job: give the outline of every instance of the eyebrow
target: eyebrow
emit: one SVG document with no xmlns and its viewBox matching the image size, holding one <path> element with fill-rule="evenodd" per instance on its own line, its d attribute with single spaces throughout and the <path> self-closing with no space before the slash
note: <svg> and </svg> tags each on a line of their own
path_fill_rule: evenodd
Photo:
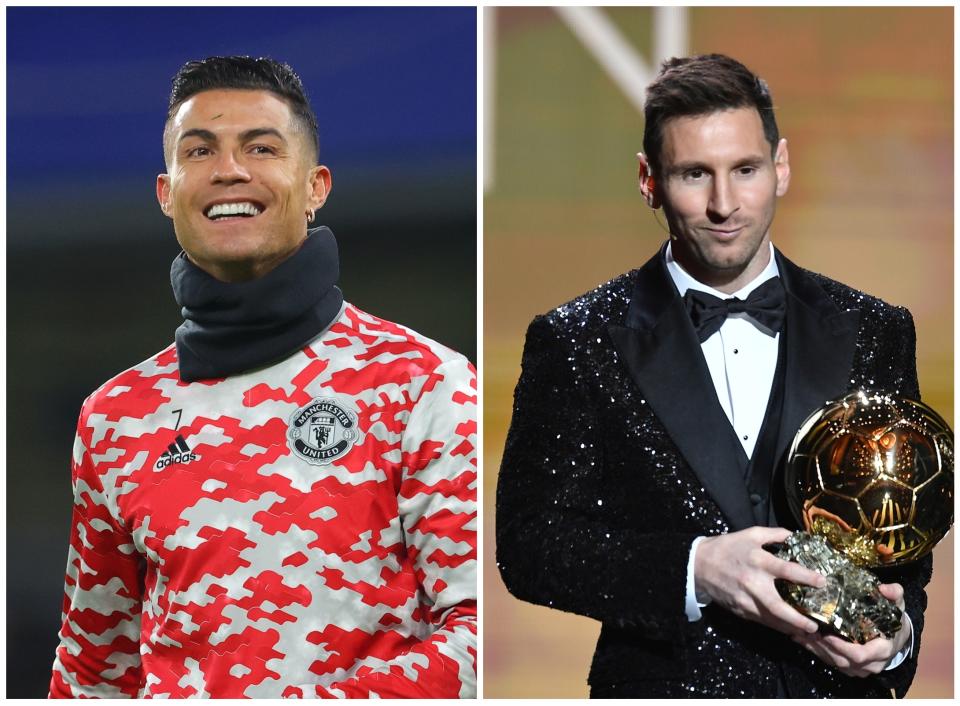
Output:
<svg viewBox="0 0 960 706">
<path fill-rule="evenodd" d="M 256 138 L 266 136 L 274 136 L 286 144 L 286 139 L 276 128 L 254 128 L 241 133 L 240 138 L 242 142 L 247 142 Z"/>
<path fill-rule="evenodd" d="M 198 128 L 194 128 L 186 131 L 179 137 L 178 144 L 191 137 L 197 137 L 203 140 L 211 142 L 216 142 L 217 139 L 214 133 L 208 130 Z"/>
<path fill-rule="evenodd" d="M 261 127 L 263 128 L 252 128 L 241 133 L 239 137 L 241 142 L 248 142 L 259 137 L 268 136 L 273 136 L 285 143 L 287 142 L 286 138 L 275 128 Z M 178 144 L 191 137 L 196 137 L 208 142 L 215 143 L 219 140 L 212 131 L 201 128 L 194 128 L 184 132 L 178 140 Z"/>
</svg>

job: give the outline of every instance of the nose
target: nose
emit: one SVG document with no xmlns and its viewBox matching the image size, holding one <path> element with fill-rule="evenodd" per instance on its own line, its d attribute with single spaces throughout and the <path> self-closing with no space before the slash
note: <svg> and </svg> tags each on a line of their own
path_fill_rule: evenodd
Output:
<svg viewBox="0 0 960 706">
<path fill-rule="evenodd" d="M 211 183 L 218 184 L 228 184 L 250 182 L 250 173 L 232 151 L 225 150 L 218 154 L 210 177 Z"/>
<path fill-rule="evenodd" d="M 739 202 L 736 191 L 728 176 L 717 175 L 714 179 L 709 201 L 707 205 L 709 218 L 717 222 L 724 222 L 739 209 Z"/>
</svg>

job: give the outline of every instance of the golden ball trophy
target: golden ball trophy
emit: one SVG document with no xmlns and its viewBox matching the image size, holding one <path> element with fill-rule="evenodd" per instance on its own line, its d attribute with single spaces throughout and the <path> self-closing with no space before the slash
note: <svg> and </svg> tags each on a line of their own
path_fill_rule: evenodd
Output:
<svg viewBox="0 0 960 706">
<path fill-rule="evenodd" d="M 784 476 L 788 506 L 805 531 L 796 532 L 779 548 L 778 557 L 797 562 L 826 576 L 826 586 L 821 589 L 778 580 L 777 587 L 783 597 L 801 612 L 849 640 L 862 644 L 879 636 L 891 637 L 901 628 L 901 610 L 878 591 L 879 579 L 869 570 L 903 565 L 927 555 L 949 530 L 953 521 L 953 435 L 948 425 L 936 412 L 921 402 L 887 394 L 855 392 L 821 407 L 804 422 L 792 443 Z"/>
</svg>

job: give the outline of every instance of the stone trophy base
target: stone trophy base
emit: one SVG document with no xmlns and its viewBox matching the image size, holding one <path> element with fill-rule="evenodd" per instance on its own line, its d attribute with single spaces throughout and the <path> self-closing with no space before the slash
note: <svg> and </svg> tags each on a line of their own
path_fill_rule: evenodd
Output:
<svg viewBox="0 0 960 706">
<path fill-rule="evenodd" d="M 806 532 L 794 532 L 785 542 L 777 547 L 776 556 L 782 559 L 796 562 L 823 575 L 827 581 L 826 586 L 821 588 L 799 585 L 779 579 L 775 583 L 782 597 L 801 612 L 827 628 L 852 642 L 863 644 L 879 636 L 892 637 L 900 630 L 902 612 L 896 605 L 881 594 L 878 587 L 880 582 L 872 573 L 856 565 L 840 552 L 832 548 L 824 537 Z"/>
</svg>

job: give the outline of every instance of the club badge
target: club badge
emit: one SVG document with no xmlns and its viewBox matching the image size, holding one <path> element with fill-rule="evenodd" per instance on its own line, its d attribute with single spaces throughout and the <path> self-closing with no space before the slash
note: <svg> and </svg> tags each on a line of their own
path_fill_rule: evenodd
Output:
<svg viewBox="0 0 960 706">
<path fill-rule="evenodd" d="M 349 452 L 354 444 L 362 441 L 363 435 L 358 426 L 356 413 L 337 398 L 315 398 L 307 405 L 298 409 L 290 418 L 287 436 L 291 449 L 309 463 L 317 465 L 326 465 Z"/>
</svg>

